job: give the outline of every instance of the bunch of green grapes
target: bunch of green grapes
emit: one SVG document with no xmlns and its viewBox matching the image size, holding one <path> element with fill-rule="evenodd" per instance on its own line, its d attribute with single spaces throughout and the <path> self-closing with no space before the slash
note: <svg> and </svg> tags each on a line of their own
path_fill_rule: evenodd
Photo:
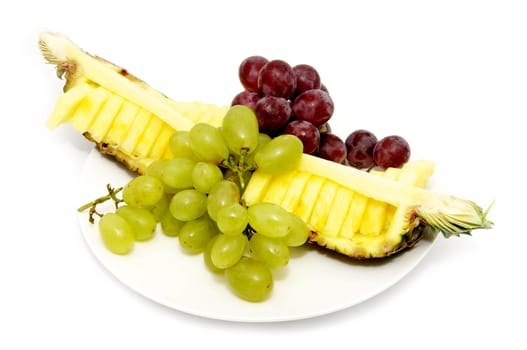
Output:
<svg viewBox="0 0 527 350">
<path fill-rule="evenodd" d="M 224 273 L 226 282 L 234 293 L 245 300 L 260 301 L 267 298 L 273 287 L 272 270 L 287 266 L 290 255 L 289 248 L 305 244 L 310 230 L 301 219 L 276 204 L 262 203 L 246 207 L 240 199 L 251 175 L 256 169 L 268 173 L 275 174 L 289 170 L 296 166 L 303 152 L 302 142 L 294 135 L 282 135 L 272 139 L 265 134 L 259 133 L 257 118 L 250 107 L 239 105 L 231 107 L 224 118 L 221 128 L 198 122 L 190 131 L 178 131 L 170 138 L 170 147 L 174 157 L 153 162 L 143 175 L 134 178 L 122 188 L 122 199 L 117 199 L 114 191 L 108 195 L 116 201 L 117 211 L 101 215 L 99 227 L 103 243 L 112 253 L 125 254 L 131 252 L 136 241 L 147 241 L 154 236 L 158 222 L 164 235 L 177 238 L 182 249 L 189 254 L 203 254 L 205 264 L 213 272 Z"/>
</svg>

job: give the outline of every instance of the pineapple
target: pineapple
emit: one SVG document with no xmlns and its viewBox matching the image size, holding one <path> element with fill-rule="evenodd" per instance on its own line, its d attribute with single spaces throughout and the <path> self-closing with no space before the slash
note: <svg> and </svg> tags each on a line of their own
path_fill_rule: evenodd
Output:
<svg viewBox="0 0 527 350">
<path fill-rule="evenodd" d="M 492 223 L 486 219 L 486 213 L 473 202 L 423 189 L 434 168 L 434 163 L 427 161 L 416 161 L 408 163 L 400 169 L 390 168 L 383 172 L 375 171 L 367 172 L 309 155 L 303 155 L 298 168 L 286 173 L 277 175 L 264 174 L 260 171 L 255 172 L 244 192 L 243 199 L 247 206 L 261 202 L 271 202 L 279 205 L 302 218 L 308 225 L 312 233 L 308 241 L 356 259 L 365 259 L 386 257 L 414 245 L 426 232 L 441 231 L 446 238 L 452 235 L 469 234 L 471 230 L 491 227 Z"/>
<path fill-rule="evenodd" d="M 40 35 L 39 46 L 45 59 L 56 66 L 58 78 L 65 78 L 64 94 L 59 97 L 52 113 L 47 122 L 47 126 L 52 129 L 63 123 L 67 122 L 89 140 L 95 142 L 99 151 L 114 157 L 132 171 L 142 174 L 150 163 L 158 159 L 169 158 L 171 154 L 168 144 L 170 136 L 177 130 L 189 130 L 196 122 L 205 122 L 219 127 L 228 108 L 196 102 L 183 102 L 171 100 L 122 68 L 115 65 L 99 57 L 88 54 L 64 36 L 56 33 L 45 32 Z"/>
</svg>

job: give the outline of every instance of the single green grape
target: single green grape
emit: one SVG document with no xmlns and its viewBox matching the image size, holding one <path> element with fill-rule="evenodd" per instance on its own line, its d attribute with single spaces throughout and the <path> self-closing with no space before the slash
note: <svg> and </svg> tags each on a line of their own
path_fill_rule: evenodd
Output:
<svg viewBox="0 0 527 350">
<path fill-rule="evenodd" d="M 285 134 L 276 137 L 264 146 L 255 154 L 254 159 L 258 167 L 258 169 L 267 174 L 279 174 L 295 168 L 299 162 L 303 153 L 303 145 L 299 138 L 293 135 Z"/>
<path fill-rule="evenodd" d="M 190 159 L 195 160 L 195 157 L 193 153 L 190 140 L 190 136 L 188 131 L 175 131 L 175 133 L 170 137 L 169 142 L 169 147 L 172 153 L 173 158 L 186 158 Z"/>
<path fill-rule="evenodd" d="M 127 254 L 133 249 L 134 243 L 134 231 L 132 225 L 123 217 L 115 213 L 106 213 L 99 221 L 98 225 L 102 240 L 107 249 L 113 253 L 121 255 Z"/>
<path fill-rule="evenodd" d="M 285 237 L 289 232 L 291 225 L 291 220 L 292 221 L 290 213 L 277 204 L 263 202 L 265 203 L 258 203 L 254 204 L 248 208 L 248 224 L 257 232 L 268 237 Z"/>
<path fill-rule="evenodd" d="M 121 206 L 116 210 L 116 214 L 120 215 L 128 221 L 132 227 L 134 232 L 134 236 L 136 241 L 146 241 L 152 239 L 155 233 L 157 223 L 153 214 L 149 210 L 142 208 L 127 206 Z"/>
<path fill-rule="evenodd" d="M 155 177 L 148 175 L 142 175 L 134 178 L 125 185 L 122 194 L 124 202 L 131 206 L 148 208 L 153 206 L 160 200 L 164 193 L 163 183 Z"/>
<path fill-rule="evenodd" d="M 212 261 L 211 256 L 211 251 L 215 241 L 216 241 L 219 236 L 219 234 L 217 234 L 209 240 L 203 252 L 203 256 L 204 262 L 207 268 L 212 272 L 216 273 L 223 272 L 223 269 L 221 269 L 215 266 Z"/>
<path fill-rule="evenodd" d="M 206 194 L 210 192 L 211 188 L 217 183 L 223 179 L 223 174 L 220 168 L 216 165 L 212 163 L 202 162 L 198 162 L 195 166 L 192 173 L 192 179 L 193 187 L 197 190 L 201 192 Z"/>
<path fill-rule="evenodd" d="M 160 222 L 162 217 L 168 210 L 169 205 L 171 197 L 167 194 L 166 194 L 161 197 L 161 198 L 157 203 L 150 208 L 150 211 L 154 217 L 156 221 L 156 222 Z"/>
<path fill-rule="evenodd" d="M 161 178 L 164 184 L 165 184 L 170 188 L 178 190 L 183 189 L 188 189 L 193 187 L 192 178 L 192 173 L 196 163 L 195 161 L 190 159 L 184 158 L 174 158 L 162 162 L 161 165 L 165 167 L 161 169 Z"/>
<path fill-rule="evenodd" d="M 224 269 L 232 266 L 238 262 L 244 253 L 247 242 L 247 238 L 245 235 L 241 234 L 230 236 L 219 234 L 210 252 L 212 262 L 217 268 Z"/>
<path fill-rule="evenodd" d="M 194 220 L 186 222 L 181 228 L 178 235 L 179 242 L 184 251 L 190 254 L 194 254 L 201 253 L 205 248 L 210 239 L 218 233 L 215 223 L 206 215 Z"/>
<path fill-rule="evenodd" d="M 220 209 L 217 214 L 216 220 L 219 230 L 226 235 L 238 235 L 242 233 L 247 226 L 248 222 L 248 218 L 247 209 L 239 203 L 236 202 Z"/>
<path fill-rule="evenodd" d="M 271 268 L 279 268 L 287 265 L 290 257 L 290 251 L 284 239 L 280 238 L 271 238 L 257 233 L 253 234 L 249 242 L 249 248 L 252 255 L 255 259 L 262 262 Z"/>
<path fill-rule="evenodd" d="M 161 229 L 163 233 L 164 234 L 169 237 L 176 237 L 179 233 L 185 222 L 177 219 L 172 215 L 170 211 L 167 210 L 163 216 L 161 218 L 160 223 Z"/>
<path fill-rule="evenodd" d="M 253 302 L 259 302 L 268 298 L 273 288 L 273 280 L 271 270 L 264 264 L 252 258 L 243 256 L 238 263 L 233 266 L 226 269 L 225 272 L 226 281 L 233 292 L 239 297 L 245 300 Z"/>
<path fill-rule="evenodd" d="M 193 126 L 189 132 L 190 141 L 193 152 L 197 159 L 201 161 L 210 162 L 216 164 L 220 163 L 229 156 L 229 152 L 222 135 L 219 129 L 205 123 L 198 123 Z"/>
<path fill-rule="evenodd" d="M 167 166 L 167 165 L 170 161 L 170 159 L 158 159 L 153 162 L 146 168 L 145 175 L 147 175 L 155 177 L 160 180 L 163 184 L 164 188 L 164 192 L 167 193 L 171 194 L 177 192 L 177 189 L 173 188 L 167 184 L 163 181 L 163 174 Z"/>
<path fill-rule="evenodd" d="M 204 194 L 194 189 L 187 189 L 176 193 L 172 198 L 169 207 L 170 213 L 177 219 L 183 221 L 189 221 L 197 219 L 207 212 L 207 196 Z"/>
<path fill-rule="evenodd" d="M 207 211 L 210 217 L 215 221 L 217 220 L 217 215 L 219 210 L 234 203 L 238 203 L 240 200 L 240 191 L 238 186 L 234 182 L 226 180 L 223 180 L 214 185 L 208 195 L 207 204 Z"/>
<path fill-rule="evenodd" d="M 256 163 L 254 159 L 255 156 L 266 144 L 270 142 L 272 138 L 268 135 L 264 133 L 259 133 L 258 138 L 258 143 L 256 149 L 246 157 L 245 161 L 247 165 L 253 168 L 257 167 Z"/>
<path fill-rule="evenodd" d="M 228 147 L 233 154 L 240 155 L 241 153 L 250 154 L 255 150 L 258 144 L 258 138 L 259 130 L 257 117 L 254 112 L 250 107 L 243 105 L 237 105 L 230 107 L 223 119 L 221 131 Z"/>
<path fill-rule="evenodd" d="M 290 214 L 291 220 L 291 224 L 289 232 L 285 237 L 286 244 L 290 247 L 297 247 L 305 244 L 308 238 L 311 231 L 305 222 L 301 218 L 294 214 Z"/>
</svg>

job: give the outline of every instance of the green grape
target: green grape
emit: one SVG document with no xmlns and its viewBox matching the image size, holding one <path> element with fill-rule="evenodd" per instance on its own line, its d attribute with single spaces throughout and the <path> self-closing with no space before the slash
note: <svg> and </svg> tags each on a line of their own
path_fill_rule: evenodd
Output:
<svg viewBox="0 0 527 350">
<path fill-rule="evenodd" d="M 160 200 L 164 193 L 163 183 L 155 177 L 148 175 L 142 175 L 134 178 L 129 182 L 125 186 L 122 193 L 123 199 L 129 206 L 150 208 Z"/>
<path fill-rule="evenodd" d="M 215 221 L 217 220 L 217 214 L 219 210 L 234 203 L 239 203 L 240 199 L 240 193 L 239 188 L 233 181 L 223 180 L 214 185 L 209 193 L 207 201 L 207 211 L 210 217 Z"/>
<path fill-rule="evenodd" d="M 153 214 L 149 211 L 147 209 L 128 206 L 120 206 L 116 211 L 116 213 L 124 218 L 128 221 L 132 227 L 134 231 L 134 236 L 136 241 L 146 241 L 152 239 L 154 235 L 157 224 Z"/>
<path fill-rule="evenodd" d="M 239 155 L 243 152 L 248 155 L 255 150 L 258 144 L 258 138 L 259 130 L 257 117 L 254 112 L 250 107 L 243 105 L 235 105 L 229 109 L 223 119 L 221 132 L 228 147 L 233 154 Z"/>
<path fill-rule="evenodd" d="M 235 202 L 228 206 L 224 207 L 218 211 L 216 219 L 217 224 L 220 231 L 226 235 L 238 235 L 242 233 L 247 226 L 248 222 L 248 218 L 247 209 L 239 203 Z"/>
<path fill-rule="evenodd" d="M 264 133 L 259 133 L 258 138 L 258 143 L 256 149 L 250 154 L 246 157 L 245 162 L 246 162 L 248 166 L 255 168 L 257 167 L 254 159 L 255 155 L 256 154 L 268 143 L 271 141 L 271 137 L 268 135 Z"/>
<path fill-rule="evenodd" d="M 195 189 L 205 194 L 209 192 L 214 185 L 223 179 L 223 174 L 220 168 L 216 165 L 212 163 L 202 162 L 198 162 L 195 166 L 192 173 L 192 182 Z"/>
<path fill-rule="evenodd" d="M 258 203 L 248 207 L 248 220 L 249 224 L 256 232 L 268 237 L 285 237 L 289 232 L 290 228 L 292 225 L 292 221 L 290 213 L 277 204 L 269 203 Z"/>
<path fill-rule="evenodd" d="M 244 253 L 247 242 L 247 238 L 245 235 L 241 234 L 229 236 L 220 233 L 211 249 L 210 254 L 213 265 L 220 269 L 224 269 L 232 266 L 238 262 Z"/>
<path fill-rule="evenodd" d="M 169 207 L 170 213 L 177 219 L 183 221 L 189 221 L 197 219 L 207 212 L 207 196 L 204 194 L 194 189 L 186 189 L 188 190 L 183 190 L 177 193 L 172 197 Z"/>
<path fill-rule="evenodd" d="M 181 228 L 178 235 L 179 242 L 184 251 L 190 254 L 196 254 L 202 252 L 205 248 L 210 239 L 218 233 L 215 223 L 206 215 L 194 220 L 186 222 Z"/>
<path fill-rule="evenodd" d="M 132 225 L 123 217 L 115 213 L 106 213 L 99 221 L 99 231 L 100 231 L 102 240 L 107 249 L 113 253 L 123 255 L 128 254 L 133 249 L 134 243 L 134 231 Z"/>
<path fill-rule="evenodd" d="M 156 221 L 156 222 L 160 222 L 163 216 L 168 210 L 169 205 L 171 197 L 172 196 L 170 196 L 166 194 L 161 197 L 161 198 L 155 205 L 150 208 L 150 211 L 154 217 Z"/>
<path fill-rule="evenodd" d="M 167 163 L 169 163 L 170 159 L 158 159 L 160 160 L 156 160 L 149 165 L 146 169 L 145 174 L 151 176 L 155 177 L 160 180 L 163 184 L 165 193 L 174 193 L 178 191 L 165 183 L 164 184 L 163 178 L 163 174 L 167 166 Z"/>
<path fill-rule="evenodd" d="M 209 240 L 204 250 L 203 255 L 204 262 L 207 267 L 211 272 L 218 273 L 223 271 L 223 269 L 221 269 L 215 266 L 212 261 L 211 256 L 211 251 L 215 241 L 216 241 L 219 236 L 219 234 L 217 234 Z"/>
<path fill-rule="evenodd" d="M 164 234 L 169 237 L 176 237 L 179 233 L 182 227 L 185 223 L 185 221 L 182 221 L 177 219 L 172 215 L 170 211 L 166 211 L 164 215 L 162 217 L 160 221 L 161 231 L 162 229 L 163 235 Z"/>
<path fill-rule="evenodd" d="M 166 184 L 169 188 L 178 190 L 183 189 L 188 189 L 193 187 L 192 178 L 192 172 L 196 164 L 197 163 L 193 160 L 185 158 L 174 158 L 162 162 L 160 166 L 162 166 L 161 173 L 161 178 L 164 184 Z"/>
<path fill-rule="evenodd" d="M 270 294 L 273 288 L 273 280 L 271 270 L 264 264 L 254 259 L 244 256 L 233 266 L 225 270 L 225 275 L 228 285 L 235 294 L 241 298 L 253 302 L 259 302 L 265 300 Z"/>
<path fill-rule="evenodd" d="M 263 147 L 255 154 L 254 158 L 259 170 L 268 174 L 278 174 L 295 168 L 300 160 L 303 153 L 303 145 L 299 138 L 293 135 L 286 134 L 288 135 L 281 135 L 273 139 Z"/>
<path fill-rule="evenodd" d="M 193 153 L 190 140 L 190 136 L 188 131 L 177 131 L 169 138 L 169 147 L 171 151 L 174 158 L 186 158 L 195 160 L 195 157 Z"/>
<path fill-rule="evenodd" d="M 196 123 L 189 132 L 190 139 L 192 150 L 197 159 L 201 161 L 210 162 L 216 164 L 220 163 L 229 156 L 229 151 L 225 143 L 222 135 L 219 129 L 205 123 Z"/>
<path fill-rule="evenodd" d="M 284 239 L 280 238 L 272 238 L 256 233 L 250 238 L 249 244 L 250 252 L 255 259 L 262 262 L 271 268 L 279 268 L 287 265 L 290 257 L 290 251 Z"/>
<path fill-rule="evenodd" d="M 307 240 L 310 234 L 310 230 L 306 223 L 302 219 L 296 215 L 290 213 L 291 220 L 291 224 L 289 232 L 285 238 L 286 244 L 290 247 L 297 247 L 303 245 Z"/>
</svg>

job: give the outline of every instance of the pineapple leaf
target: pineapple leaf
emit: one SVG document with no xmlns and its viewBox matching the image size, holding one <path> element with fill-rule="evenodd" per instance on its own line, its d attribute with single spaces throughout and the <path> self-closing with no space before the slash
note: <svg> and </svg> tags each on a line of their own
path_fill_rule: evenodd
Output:
<svg viewBox="0 0 527 350">
<path fill-rule="evenodd" d="M 484 211 L 475 203 L 469 200 L 461 199 L 456 197 L 437 194 L 431 194 L 422 205 L 415 207 L 416 215 L 426 222 L 426 223 L 442 232 L 445 238 L 453 236 L 459 236 L 462 234 L 471 235 L 471 231 L 477 229 L 490 229 L 494 224 L 486 218 L 487 215 L 494 202 Z"/>
</svg>

